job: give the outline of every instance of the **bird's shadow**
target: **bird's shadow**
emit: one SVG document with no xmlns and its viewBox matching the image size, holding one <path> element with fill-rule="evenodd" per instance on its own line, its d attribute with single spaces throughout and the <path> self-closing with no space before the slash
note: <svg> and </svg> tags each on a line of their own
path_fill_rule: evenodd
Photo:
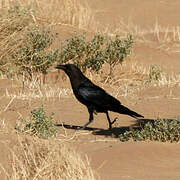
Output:
<svg viewBox="0 0 180 180">
<path fill-rule="evenodd" d="M 82 129 L 88 131 L 92 131 L 92 133 L 93 135 L 108 136 L 112 137 L 117 138 L 122 134 L 129 130 L 131 127 L 131 129 L 133 128 L 134 130 L 138 130 L 142 129 L 147 122 L 154 122 L 154 119 L 137 119 L 134 124 L 133 124 L 129 126 L 113 127 L 111 130 L 107 129 L 99 128 L 87 127 L 84 129 Z M 77 130 L 81 130 L 83 126 L 79 126 L 66 124 L 62 123 L 63 124 L 56 124 L 56 126 L 65 127 L 63 128 Z"/>
</svg>

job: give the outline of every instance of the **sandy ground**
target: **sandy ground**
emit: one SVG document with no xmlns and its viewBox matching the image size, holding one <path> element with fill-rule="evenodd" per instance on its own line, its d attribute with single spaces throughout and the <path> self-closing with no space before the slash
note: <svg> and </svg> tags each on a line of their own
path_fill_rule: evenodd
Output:
<svg viewBox="0 0 180 180">
<path fill-rule="evenodd" d="M 2 79 L 0 81 L 0 109 L 6 110 L 1 112 L 1 119 L 13 129 L 20 112 L 25 117 L 34 108 L 38 107 L 43 103 L 48 113 L 55 112 L 55 120 L 57 124 L 73 125 L 73 127 L 68 129 L 66 133 L 72 135 L 75 133 L 79 133 L 74 142 L 74 146 L 78 149 L 79 152 L 87 154 L 93 168 L 97 173 L 100 179 L 105 180 L 180 180 L 180 162 L 179 155 L 180 147 L 178 143 L 138 142 L 121 142 L 116 138 L 107 130 L 108 124 L 105 115 L 99 114 L 96 116 L 94 122 L 90 125 L 90 129 L 77 132 L 74 127 L 85 124 L 88 120 L 88 113 L 85 107 L 82 105 L 71 95 L 66 96 L 59 99 L 36 99 L 30 100 L 15 99 L 9 104 L 11 98 L 6 98 L 7 88 L 9 93 L 19 92 L 21 86 L 13 81 Z M 143 28 L 153 26 L 157 20 L 161 26 L 176 26 L 180 25 L 179 19 L 180 15 L 179 11 L 180 3 L 178 0 L 171 1 L 167 0 L 148 1 L 146 0 L 104 0 L 102 1 L 92 0 L 88 2 L 95 13 L 96 17 L 100 23 L 108 24 L 119 21 L 122 19 L 126 21 L 130 20 L 135 24 Z M 148 119 L 153 119 L 158 117 L 165 118 L 172 118 L 180 115 L 180 87 L 176 87 L 169 88 L 165 87 L 159 88 L 155 87 L 143 90 L 137 92 L 135 97 L 117 97 L 123 104 L 143 115 Z M 168 53 L 140 43 L 136 43 L 133 54 L 137 62 L 146 67 L 152 64 L 156 64 L 162 67 L 165 72 L 180 74 L 180 54 L 176 53 Z M 0 150 L 1 148 L 0 162 L 4 167 L 8 167 L 8 158 L 7 153 L 8 151 L 4 142 L 13 142 L 13 137 L 0 132 Z M 127 127 L 134 124 L 135 120 L 127 116 L 110 113 L 112 119 L 118 116 L 118 121 L 115 125 L 117 134 L 121 132 L 121 127 Z M 57 88 L 63 88 L 70 87 L 69 81 L 58 83 Z M 103 87 L 109 92 L 113 94 L 114 89 L 111 87 Z M 4 173 L 1 169 L 0 177 L 4 178 Z M 63 132 L 62 127 L 59 127 L 61 133 Z"/>
</svg>

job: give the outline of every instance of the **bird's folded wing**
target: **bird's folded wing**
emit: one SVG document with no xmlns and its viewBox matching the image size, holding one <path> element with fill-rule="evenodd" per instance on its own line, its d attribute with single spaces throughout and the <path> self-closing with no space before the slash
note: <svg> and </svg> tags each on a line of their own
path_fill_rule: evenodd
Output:
<svg viewBox="0 0 180 180">
<path fill-rule="evenodd" d="M 86 101 L 95 105 L 106 107 L 114 105 L 120 105 L 120 102 L 116 99 L 110 95 L 105 91 L 99 87 L 94 85 L 90 86 L 83 85 L 79 87 L 78 91 L 78 95 Z"/>
</svg>

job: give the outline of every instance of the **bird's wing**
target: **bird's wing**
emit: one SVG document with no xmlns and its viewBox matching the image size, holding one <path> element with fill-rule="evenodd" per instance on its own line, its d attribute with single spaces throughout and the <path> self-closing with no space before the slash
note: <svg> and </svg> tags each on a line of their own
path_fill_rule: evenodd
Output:
<svg viewBox="0 0 180 180">
<path fill-rule="evenodd" d="M 101 107 L 101 108 L 110 109 L 111 109 L 112 106 L 119 106 L 120 104 L 120 102 L 116 99 L 110 95 L 105 91 L 101 88 L 93 84 L 83 84 L 79 86 L 78 90 L 78 94 L 80 98 L 84 100 L 89 104 L 90 104 Z"/>
</svg>

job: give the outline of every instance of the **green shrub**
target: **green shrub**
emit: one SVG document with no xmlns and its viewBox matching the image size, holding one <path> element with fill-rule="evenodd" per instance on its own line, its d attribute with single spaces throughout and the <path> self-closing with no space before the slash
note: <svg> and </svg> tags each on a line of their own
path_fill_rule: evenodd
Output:
<svg viewBox="0 0 180 180">
<path fill-rule="evenodd" d="M 162 70 L 156 65 L 151 65 L 149 70 L 148 77 L 148 82 L 152 83 L 156 83 L 158 81 L 162 79 Z"/>
<path fill-rule="evenodd" d="M 81 65 L 82 68 L 85 72 L 87 69 L 87 68 L 96 72 L 100 72 L 99 71 L 102 67 L 106 60 L 104 55 L 104 51 L 103 50 L 106 39 L 104 36 L 100 35 L 95 35 L 93 39 L 91 41 L 87 42 L 85 55 L 83 63 Z"/>
<path fill-rule="evenodd" d="M 50 50 L 50 46 L 52 45 L 53 41 L 55 38 L 55 36 L 51 34 L 51 31 L 43 27 L 44 28 L 35 25 L 31 27 L 28 27 L 27 31 L 25 32 L 21 39 L 16 40 L 15 44 L 18 41 L 22 41 L 21 45 L 17 48 L 17 50 L 13 53 L 11 57 L 14 63 L 18 68 L 18 73 L 20 74 L 24 74 L 28 79 L 32 80 L 32 78 L 33 74 L 38 73 L 47 74 L 47 69 L 54 63 L 58 56 L 58 51 L 57 49 L 53 50 Z"/>
<path fill-rule="evenodd" d="M 105 60 L 102 53 L 102 47 L 104 43 L 104 39 L 102 36 L 98 35 L 94 36 L 94 37 L 91 41 L 87 41 L 85 37 L 85 35 L 77 35 L 73 37 L 72 37 L 69 39 L 62 45 L 60 59 L 59 63 L 65 63 L 69 61 L 69 60 L 73 60 L 74 64 L 76 64 L 84 73 L 87 69 L 88 68 L 97 72 L 99 71 L 103 64 Z"/>
<path fill-rule="evenodd" d="M 3 74 L 7 74 L 7 76 L 11 76 L 16 74 L 20 74 L 27 79 L 32 80 L 33 76 L 35 76 L 41 72 L 44 76 L 47 72 L 47 69 L 53 64 L 58 57 L 58 49 L 51 50 L 51 46 L 57 35 L 53 35 L 49 28 L 41 27 L 43 26 L 38 25 L 34 18 L 33 14 L 35 13 L 32 8 L 28 7 L 21 7 L 18 3 L 11 8 L 9 10 L 5 9 L 4 13 L 0 13 L 0 50 L 1 48 L 0 55 L 0 72 Z"/>
<path fill-rule="evenodd" d="M 118 36 L 114 38 L 108 37 L 98 34 L 99 35 L 95 35 L 92 39 L 88 41 L 85 36 L 86 35 L 77 35 L 69 39 L 62 45 L 60 58 L 59 63 L 66 63 L 70 60 L 72 60 L 75 64 L 79 66 L 84 73 L 87 69 L 93 70 L 91 71 L 99 72 L 102 67 L 103 63 L 108 63 L 110 66 L 110 74 L 112 74 L 113 68 L 117 64 L 122 62 L 126 56 L 130 55 L 132 50 L 132 46 L 134 42 L 133 38 L 130 34 L 126 38 L 122 39 Z"/>
<path fill-rule="evenodd" d="M 37 109 L 32 110 L 32 111 L 28 120 L 29 121 L 26 121 L 23 119 L 20 120 L 23 122 L 23 127 L 20 127 L 20 125 L 18 125 L 17 124 L 16 129 L 22 132 L 31 133 L 29 134 L 34 135 L 43 138 L 50 138 L 56 136 L 56 135 L 58 131 L 56 127 L 52 122 L 53 116 L 54 115 L 53 113 L 48 117 L 45 112 L 43 106 Z"/>
<path fill-rule="evenodd" d="M 106 61 L 110 66 L 110 75 L 114 74 L 113 73 L 114 66 L 118 64 L 123 62 L 124 58 L 131 54 L 132 48 L 134 41 L 132 35 L 126 35 L 128 36 L 124 39 L 122 39 L 118 36 L 114 37 L 116 38 L 114 39 L 111 38 L 106 45 L 105 54 Z"/>
<path fill-rule="evenodd" d="M 160 119 L 152 121 L 149 121 L 142 124 L 141 128 L 136 128 L 130 127 L 128 131 L 125 132 L 119 136 L 121 142 L 122 141 L 127 141 L 131 139 L 132 139 L 135 141 L 143 141 L 147 140 L 165 142 L 167 141 L 172 142 L 178 142 L 180 139 L 180 118 L 176 118 L 176 119 L 169 120 L 165 119 Z"/>
</svg>

